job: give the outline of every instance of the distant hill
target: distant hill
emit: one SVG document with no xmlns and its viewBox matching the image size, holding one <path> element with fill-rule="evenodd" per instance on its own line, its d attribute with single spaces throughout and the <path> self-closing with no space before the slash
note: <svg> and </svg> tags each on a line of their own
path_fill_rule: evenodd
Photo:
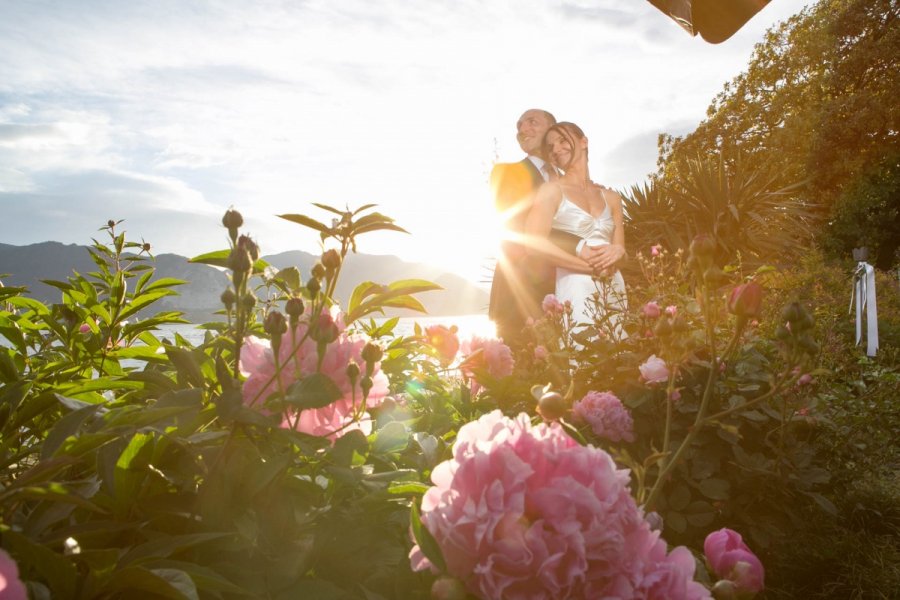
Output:
<svg viewBox="0 0 900 600">
<path fill-rule="evenodd" d="M 394 256 L 351 254 L 344 265 L 336 294 L 341 303 L 345 304 L 355 286 L 365 280 L 385 284 L 396 280 L 413 278 L 431 280 L 445 289 L 418 295 L 430 315 L 441 316 L 485 313 L 488 301 L 487 292 L 467 280 L 428 265 L 405 262 Z M 66 280 L 75 270 L 84 275 L 97 269 L 84 246 L 51 242 L 44 242 L 26 246 L 0 245 L 0 275 L 7 274 L 2 280 L 6 286 L 28 286 L 31 296 L 46 303 L 60 302 L 60 291 L 40 282 L 45 279 Z M 188 281 L 186 285 L 176 287 L 180 295 L 166 298 L 155 305 L 158 310 L 180 310 L 191 315 L 208 315 L 221 308 L 219 297 L 229 282 L 225 273 L 207 265 L 190 263 L 186 257 L 174 254 L 160 254 L 155 257 L 156 277 L 172 277 Z M 301 250 L 262 257 L 277 269 L 293 266 L 298 267 L 305 280 L 318 257 Z M 403 316 L 417 314 L 409 311 L 395 311 L 391 313 Z"/>
</svg>

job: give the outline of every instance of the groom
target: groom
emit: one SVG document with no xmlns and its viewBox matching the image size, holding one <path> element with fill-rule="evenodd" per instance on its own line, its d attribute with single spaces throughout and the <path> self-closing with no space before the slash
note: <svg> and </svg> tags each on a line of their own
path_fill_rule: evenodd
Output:
<svg viewBox="0 0 900 600">
<path fill-rule="evenodd" d="M 542 147 L 544 137 L 548 129 L 556 123 L 555 117 L 545 110 L 531 109 L 524 112 L 517 122 L 517 141 L 527 157 L 517 163 L 497 163 L 491 173 L 491 187 L 494 194 L 496 208 L 501 215 L 508 233 L 501 245 L 501 250 L 494 273 L 490 295 L 489 316 L 496 324 L 498 335 L 509 345 L 519 345 L 526 318 L 538 318 L 541 314 L 541 303 L 545 295 L 555 293 L 555 268 L 545 261 L 527 253 L 523 240 L 527 216 L 535 193 L 544 182 L 556 179 L 559 173 L 544 159 Z M 552 231 L 549 239 L 566 252 L 577 255 L 576 248 L 590 253 L 591 249 L 583 244 L 578 248 L 581 239 L 576 236 L 558 231 Z"/>
</svg>

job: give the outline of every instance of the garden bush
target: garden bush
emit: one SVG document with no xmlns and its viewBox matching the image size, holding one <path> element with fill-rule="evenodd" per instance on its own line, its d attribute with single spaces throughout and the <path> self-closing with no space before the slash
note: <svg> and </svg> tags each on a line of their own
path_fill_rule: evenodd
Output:
<svg viewBox="0 0 900 600">
<path fill-rule="evenodd" d="M 884 555 L 895 532 L 894 490 L 873 463 L 864 463 L 872 478 L 852 477 L 857 454 L 838 451 L 842 440 L 872 433 L 855 427 L 857 405 L 825 402 L 826 382 L 832 375 L 862 402 L 871 402 L 856 382 L 876 389 L 896 374 L 888 364 L 857 361 L 856 379 L 845 379 L 819 348 L 841 341 L 815 290 L 787 296 L 778 289 L 805 290 L 802 271 L 787 275 L 714 263 L 715 240 L 697 238 L 687 254 L 656 247 L 638 260 L 641 279 L 632 280 L 632 311 L 577 324 L 568 307 L 548 297 L 543 318 L 529 325 L 530 344 L 513 350 L 497 339 L 459 340 L 452 326 L 417 327 L 412 335 L 396 335 L 397 319 L 372 320 L 388 306 L 422 310 L 415 293 L 437 288 L 427 281 L 361 282 L 344 308 L 331 301 L 344 259 L 364 232 L 400 228 L 368 205 L 352 212 L 319 205 L 336 216 L 330 226 L 302 214 L 282 217 L 319 232 L 328 249 L 310 273 L 267 267 L 234 210 L 223 218 L 230 247 L 193 259 L 228 269 L 232 284 L 222 293 L 221 321 L 201 325 L 206 337 L 196 347 L 177 334 L 159 338 L 158 325 L 183 322 L 178 313 L 148 315 L 155 301 L 174 292 L 176 280 L 154 280 L 148 246 L 129 243 L 116 221 L 104 228 L 110 240 L 91 247 L 97 271 L 55 283 L 62 301 L 45 307 L 19 288 L 0 288 L 0 334 L 8 342 L 0 351 L 0 540 L 33 598 L 336 598 L 519 597 L 526 592 L 556 598 L 617 594 L 627 597 L 690 598 L 739 592 L 751 597 L 763 584 L 762 557 L 775 595 L 786 578 L 806 576 L 784 568 L 786 541 L 814 535 L 810 520 L 827 519 L 822 531 L 845 531 L 845 544 L 877 530 Z M 854 505 L 838 498 L 836 484 L 853 491 Z M 515 549 L 528 547 L 534 568 Z"/>
</svg>

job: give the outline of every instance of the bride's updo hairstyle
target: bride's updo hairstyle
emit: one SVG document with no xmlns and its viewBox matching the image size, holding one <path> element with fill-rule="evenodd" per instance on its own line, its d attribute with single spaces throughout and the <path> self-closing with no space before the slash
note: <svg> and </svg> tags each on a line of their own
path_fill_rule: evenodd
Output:
<svg viewBox="0 0 900 600">
<path fill-rule="evenodd" d="M 550 157 L 550 148 L 547 140 L 551 132 L 556 132 L 568 141 L 574 150 L 576 140 L 580 140 L 586 137 L 582 129 L 577 125 L 571 122 L 558 122 L 549 128 L 544 137 L 542 148 L 544 156 Z M 566 169 L 569 165 L 555 165 L 559 168 Z M 584 154 L 587 158 L 587 147 Z"/>
</svg>

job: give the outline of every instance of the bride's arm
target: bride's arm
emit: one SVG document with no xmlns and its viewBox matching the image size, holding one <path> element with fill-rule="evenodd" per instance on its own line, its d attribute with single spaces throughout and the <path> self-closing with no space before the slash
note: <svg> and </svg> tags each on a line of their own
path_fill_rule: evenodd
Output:
<svg viewBox="0 0 900 600">
<path fill-rule="evenodd" d="M 599 191 L 609 207 L 614 223 L 614 230 L 612 239 L 609 245 L 598 247 L 597 252 L 598 257 L 594 263 L 599 273 L 609 270 L 613 270 L 618 262 L 624 258 L 626 253 L 625 248 L 624 222 L 621 197 L 615 191 L 603 188 Z"/>
<path fill-rule="evenodd" d="M 575 271 L 588 273 L 592 271 L 590 265 L 579 257 L 566 253 L 548 239 L 552 226 L 553 218 L 562 201 L 562 192 L 560 186 L 552 181 L 542 185 L 535 197 L 526 222 L 526 239 L 523 243 L 530 254 L 541 256 L 556 266 L 562 267 Z"/>
</svg>

